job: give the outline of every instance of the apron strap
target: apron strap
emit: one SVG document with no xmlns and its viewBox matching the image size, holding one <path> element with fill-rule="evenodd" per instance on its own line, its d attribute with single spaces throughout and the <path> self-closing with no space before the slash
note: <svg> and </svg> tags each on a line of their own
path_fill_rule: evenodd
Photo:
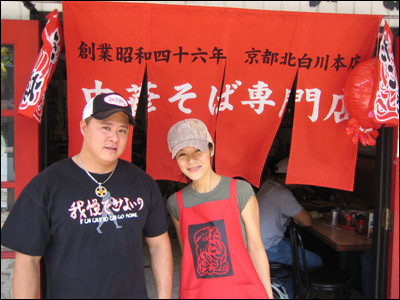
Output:
<svg viewBox="0 0 400 300">
<path fill-rule="evenodd" d="M 179 210 L 180 213 L 182 209 L 183 211 L 183 205 L 182 190 L 178 191 L 176 194 L 177 198 L 177 202 Z"/>
<path fill-rule="evenodd" d="M 230 185 L 230 198 L 233 199 L 236 203 L 237 201 L 237 196 L 236 189 L 237 181 L 236 179 L 232 179 Z"/>
</svg>

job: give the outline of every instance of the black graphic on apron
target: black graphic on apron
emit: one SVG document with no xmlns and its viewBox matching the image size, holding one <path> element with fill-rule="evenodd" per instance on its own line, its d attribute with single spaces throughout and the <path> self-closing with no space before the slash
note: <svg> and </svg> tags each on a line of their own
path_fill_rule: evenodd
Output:
<svg viewBox="0 0 400 300">
<path fill-rule="evenodd" d="M 201 224 L 189 225 L 189 239 L 197 278 L 213 278 L 224 277 L 233 275 L 232 267 L 226 233 L 224 220 L 219 220 Z"/>
</svg>

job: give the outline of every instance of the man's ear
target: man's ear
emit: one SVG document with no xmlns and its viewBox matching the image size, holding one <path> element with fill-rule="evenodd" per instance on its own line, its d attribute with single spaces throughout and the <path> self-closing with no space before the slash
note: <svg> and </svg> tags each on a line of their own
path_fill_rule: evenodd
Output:
<svg viewBox="0 0 400 300">
<path fill-rule="evenodd" d="M 81 120 L 80 123 L 80 129 L 81 133 L 83 136 L 84 138 L 87 130 L 88 125 L 86 124 L 85 120 Z"/>
</svg>

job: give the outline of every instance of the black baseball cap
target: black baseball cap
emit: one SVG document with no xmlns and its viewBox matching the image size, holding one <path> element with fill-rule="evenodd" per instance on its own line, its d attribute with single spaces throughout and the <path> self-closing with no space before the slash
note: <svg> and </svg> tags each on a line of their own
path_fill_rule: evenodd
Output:
<svg viewBox="0 0 400 300">
<path fill-rule="evenodd" d="M 85 119 L 91 116 L 99 120 L 102 120 L 117 112 L 122 112 L 126 113 L 129 119 L 129 123 L 134 126 L 135 124 L 134 118 L 132 114 L 132 106 L 119 94 L 114 92 L 112 93 L 100 94 L 96 96 L 91 100 L 87 103 L 83 111 L 82 119 Z"/>
</svg>

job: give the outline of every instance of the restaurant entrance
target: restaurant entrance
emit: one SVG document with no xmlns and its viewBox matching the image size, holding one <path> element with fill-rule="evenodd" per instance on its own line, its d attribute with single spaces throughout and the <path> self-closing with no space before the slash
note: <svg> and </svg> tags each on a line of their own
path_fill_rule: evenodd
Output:
<svg viewBox="0 0 400 300">
<path fill-rule="evenodd" d="M 8 100 L 2 96 L 2 222 L 3 225 L 3 194 L 6 204 L 13 203 L 26 183 L 39 172 L 39 157 L 43 155 L 42 168 L 48 166 L 53 162 L 67 156 L 67 135 L 68 121 L 66 117 L 67 103 L 66 87 L 65 58 L 61 57 L 46 96 L 47 101 L 41 127 L 42 142 L 41 150 L 39 154 L 39 128 L 36 122 L 17 115 L 18 103 L 10 107 L 5 106 Z M 399 182 L 398 157 L 398 128 L 394 129 L 380 129 L 380 135 L 373 158 L 367 153 L 361 155 L 359 160 L 373 160 L 377 177 L 370 177 L 368 183 L 363 185 L 365 193 L 369 193 L 372 186 L 374 186 L 373 205 L 375 218 L 372 251 L 373 255 L 372 262 L 372 298 L 398 298 L 399 294 L 398 286 L 399 278 L 398 269 L 399 244 L 398 217 L 398 186 Z M 14 71 L 14 81 L 15 89 L 12 100 L 19 102 L 25 89 L 33 66 L 37 56 L 39 44 L 38 21 L 29 21 L 30 26 L 24 27 L 28 21 L 10 21 L 2 20 L 2 44 L 14 45 L 15 58 Z M 3 169 L 8 175 L 10 169 L 4 167 L 3 160 L 3 131 L 10 123 L 14 123 L 14 145 L 6 144 L 4 154 L 8 165 L 12 166 L 11 156 L 14 160 L 15 179 L 8 177 L 3 180 Z M 139 141 L 135 133 L 133 140 L 133 146 L 146 144 L 145 121 L 140 125 L 143 130 Z M 2 250 L 2 265 L 4 259 L 13 259 L 14 253 Z M 283 129 L 283 135 L 290 130 Z M 393 214 L 391 223 L 390 210 Z M 14 152 L 9 152 L 10 146 Z M 147 99 L 145 95 L 141 101 Z"/>
</svg>

